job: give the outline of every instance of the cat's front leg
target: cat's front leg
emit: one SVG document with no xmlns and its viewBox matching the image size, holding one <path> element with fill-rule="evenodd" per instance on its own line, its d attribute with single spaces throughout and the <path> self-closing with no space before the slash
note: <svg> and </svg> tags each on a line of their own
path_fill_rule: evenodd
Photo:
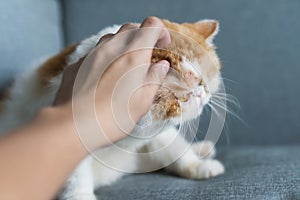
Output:
<svg viewBox="0 0 300 200">
<path fill-rule="evenodd" d="M 160 149 L 159 153 L 152 153 L 152 157 L 155 162 L 160 162 L 160 165 L 164 166 L 168 165 L 166 169 L 180 176 L 193 179 L 204 179 L 216 176 L 224 173 L 224 167 L 220 161 L 211 158 L 215 153 L 212 142 L 204 141 L 198 143 L 190 144 L 179 134 L 176 128 L 170 128 L 159 135 L 148 144 L 147 145 L 147 150 L 150 152 L 154 152 Z M 206 155 L 206 157 L 202 156 Z"/>
<path fill-rule="evenodd" d="M 91 163 L 93 158 L 89 156 L 78 165 L 78 166 L 66 182 L 64 189 L 60 195 L 59 193 L 58 199 L 61 200 L 95 200 L 97 199 L 94 194 L 93 178 L 92 173 Z"/>
<path fill-rule="evenodd" d="M 223 174 L 225 170 L 224 167 L 221 162 L 215 159 L 194 159 L 186 158 L 191 155 L 183 155 L 185 158 L 181 158 L 174 162 L 174 163 L 167 167 L 167 171 L 168 170 L 178 175 L 186 178 L 195 179 L 206 179 Z"/>
</svg>

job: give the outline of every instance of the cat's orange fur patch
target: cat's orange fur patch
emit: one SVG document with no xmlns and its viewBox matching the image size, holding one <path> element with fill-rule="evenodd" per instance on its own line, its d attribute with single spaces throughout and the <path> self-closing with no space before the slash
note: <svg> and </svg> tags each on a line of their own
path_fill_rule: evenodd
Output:
<svg viewBox="0 0 300 200">
<path fill-rule="evenodd" d="M 203 73 L 209 77 L 211 75 L 220 70 L 220 64 L 218 61 L 218 59 L 213 45 L 207 45 L 206 40 L 210 35 L 214 32 L 218 25 L 216 22 L 206 23 L 197 23 L 191 24 L 187 23 L 181 24 L 173 23 L 166 20 L 163 20 L 165 27 L 170 30 L 171 42 L 170 46 L 166 49 L 154 49 L 153 52 L 151 62 L 155 63 L 162 59 L 167 60 L 170 64 L 171 69 L 175 70 L 182 77 L 191 77 L 193 74 L 189 71 L 184 70 L 180 65 L 183 59 L 183 56 L 189 60 L 195 60 L 199 63 L 203 63 L 202 56 L 209 53 L 210 58 L 216 61 L 214 68 L 208 68 L 203 70 Z M 181 114 L 181 110 L 179 106 L 178 99 L 170 90 L 160 88 L 154 100 L 154 104 L 156 104 L 153 111 L 155 118 L 160 119 L 164 119 L 178 116 Z M 204 80 L 200 79 L 199 82 Z M 161 108 L 164 113 L 162 113 Z"/>
<path fill-rule="evenodd" d="M 72 45 L 64 49 L 58 54 L 49 59 L 43 64 L 39 67 L 38 72 L 39 77 L 40 77 L 41 84 L 43 84 L 43 85 L 47 84 L 49 80 L 61 73 L 63 71 L 67 64 L 67 57 L 75 51 L 78 44 L 75 45 Z"/>
<path fill-rule="evenodd" d="M 67 60 L 68 56 L 74 52 L 78 44 L 76 44 L 68 47 L 64 49 L 59 53 L 50 58 L 37 69 L 37 72 L 39 80 L 39 84 L 35 86 L 34 94 L 32 95 L 36 95 L 38 96 L 47 91 L 43 90 L 48 86 L 49 80 L 56 76 L 63 71 L 67 64 Z M 0 112 L 4 110 L 3 106 L 3 102 L 9 98 L 10 88 L 10 86 L 8 87 L 2 91 L 0 91 Z"/>
</svg>

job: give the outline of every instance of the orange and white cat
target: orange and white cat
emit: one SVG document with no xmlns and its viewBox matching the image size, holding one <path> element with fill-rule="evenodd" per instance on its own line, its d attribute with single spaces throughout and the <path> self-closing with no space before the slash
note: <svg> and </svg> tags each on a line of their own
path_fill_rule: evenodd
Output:
<svg viewBox="0 0 300 200">
<path fill-rule="evenodd" d="M 212 95 L 219 90 L 220 78 L 220 63 L 212 41 L 218 30 L 218 22 L 211 20 L 204 20 L 193 23 L 176 24 L 163 19 L 166 28 L 170 29 L 171 43 L 167 49 L 153 49 L 152 62 L 164 59 L 169 61 L 171 69 L 168 73 L 155 97 L 152 108 L 147 115 L 140 120 L 139 125 L 147 123 L 147 116 L 152 116 L 157 122 L 164 122 L 165 127 L 154 136 L 143 140 L 133 137 L 129 137 L 119 142 L 113 147 L 106 147 L 93 153 L 100 157 L 101 162 L 89 156 L 81 163 L 67 181 L 64 189 L 59 196 L 60 199 L 74 199 L 87 200 L 96 199 L 93 192 L 95 188 L 113 183 L 123 175 L 132 172 L 151 171 L 150 166 L 159 168 L 163 167 L 167 170 L 180 176 L 193 179 L 205 179 L 224 173 L 224 166 L 217 160 L 213 159 L 215 152 L 212 142 L 204 141 L 191 144 L 191 148 L 185 149 L 190 145 L 178 132 L 176 126 L 180 123 L 199 117 L 205 105 L 209 102 Z M 67 48 L 38 67 L 31 69 L 16 80 L 4 99 L 0 103 L 0 134 L 19 127 L 28 122 L 41 108 L 52 104 L 61 81 L 63 70 L 69 65 L 76 62 L 91 51 L 102 36 L 108 33 L 115 33 L 120 27 L 116 25 L 107 28 L 75 45 Z M 151 125 L 146 128 L 136 127 L 131 134 L 136 135 L 152 136 L 157 129 Z M 160 149 L 159 153 L 153 153 L 149 156 L 142 157 L 137 154 L 128 154 L 128 152 L 139 153 L 155 152 Z"/>
</svg>

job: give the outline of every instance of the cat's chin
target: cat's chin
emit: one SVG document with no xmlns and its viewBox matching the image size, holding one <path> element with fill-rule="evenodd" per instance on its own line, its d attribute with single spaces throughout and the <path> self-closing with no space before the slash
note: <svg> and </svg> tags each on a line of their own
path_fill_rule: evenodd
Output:
<svg viewBox="0 0 300 200">
<path fill-rule="evenodd" d="M 190 102 L 180 102 L 179 104 L 181 105 L 182 109 L 182 110 L 181 114 L 172 117 L 166 116 L 160 116 L 160 118 L 153 121 L 158 121 L 162 122 L 163 121 L 167 121 L 175 125 L 179 125 L 185 122 L 193 120 L 199 117 L 201 114 L 204 108 L 207 104 L 209 100 L 210 99 L 201 99 L 203 100 L 199 100 Z M 150 111 L 148 114 L 148 116 L 153 116 L 149 118 L 155 119 L 155 115 Z"/>
<path fill-rule="evenodd" d="M 181 115 L 177 117 L 175 121 L 182 123 L 193 120 L 200 116 L 202 112 L 204 107 L 206 106 L 206 102 L 200 101 L 196 101 L 185 105 L 181 103 L 183 111 Z"/>
<path fill-rule="evenodd" d="M 185 112 L 181 114 L 181 115 L 177 117 L 173 117 L 169 119 L 170 122 L 175 125 L 179 125 L 185 123 L 183 122 L 187 122 L 193 120 L 197 118 L 201 115 L 203 108 L 203 106 L 201 106 L 197 113 L 191 113 L 191 112 L 189 113 Z"/>
</svg>

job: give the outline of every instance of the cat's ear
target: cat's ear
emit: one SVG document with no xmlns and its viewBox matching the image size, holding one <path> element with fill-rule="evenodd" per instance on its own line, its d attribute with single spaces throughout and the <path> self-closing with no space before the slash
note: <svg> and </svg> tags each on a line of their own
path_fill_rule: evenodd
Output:
<svg viewBox="0 0 300 200">
<path fill-rule="evenodd" d="M 208 43 L 212 43 L 212 42 L 214 38 L 217 34 L 219 30 L 219 22 L 215 20 L 201 20 L 197 22 L 196 22 L 193 24 L 196 29 L 205 39 Z"/>
</svg>

